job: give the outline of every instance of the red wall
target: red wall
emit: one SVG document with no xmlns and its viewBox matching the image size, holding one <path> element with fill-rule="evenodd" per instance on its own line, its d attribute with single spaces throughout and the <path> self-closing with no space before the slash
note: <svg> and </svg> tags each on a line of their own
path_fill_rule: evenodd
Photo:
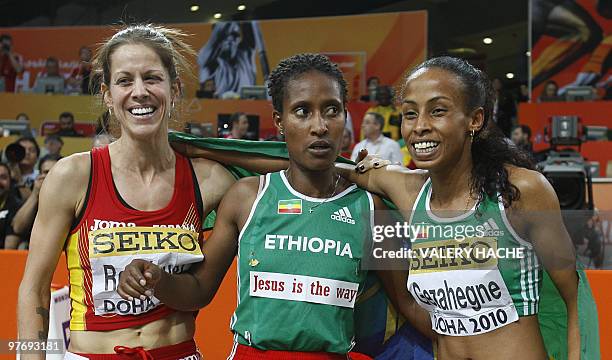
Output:
<svg viewBox="0 0 612 360">
<path fill-rule="evenodd" d="M 534 143 L 534 150 L 543 150 L 549 146 L 544 141 L 544 127 L 549 125 L 549 120 L 552 116 L 565 115 L 574 115 L 579 117 L 583 125 L 595 125 L 612 127 L 612 101 L 596 101 L 594 102 L 558 102 L 536 103 L 520 103 L 518 111 L 518 122 L 529 126 L 532 131 L 532 140 Z M 584 143 L 580 150 L 581 154 L 589 161 L 598 161 L 600 164 L 600 175 L 605 177 L 605 171 L 608 161 L 612 160 L 612 141 L 595 141 Z"/>
</svg>

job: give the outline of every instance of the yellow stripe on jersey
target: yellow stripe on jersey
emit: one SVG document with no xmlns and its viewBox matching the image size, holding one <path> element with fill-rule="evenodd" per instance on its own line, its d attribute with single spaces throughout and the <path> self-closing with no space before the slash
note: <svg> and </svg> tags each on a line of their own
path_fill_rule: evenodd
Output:
<svg viewBox="0 0 612 360">
<path fill-rule="evenodd" d="M 86 312 L 84 282 L 85 273 L 81 265 L 79 253 L 79 232 L 73 233 L 75 234 L 70 235 L 67 241 L 67 263 L 70 276 L 70 290 L 71 306 L 72 308 L 71 313 L 70 330 L 86 330 L 85 317 Z"/>
<path fill-rule="evenodd" d="M 121 256 L 136 255 L 173 252 L 171 253 L 185 253 L 195 255 L 202 255 L 198 240 L 199 234 L 196 232 L 179 228 L 151 227 L 115 227 L 111 228 L 100 229 L 89 233 L 89 238 L 90 242 L 89 253 L 89 258 L 96 258 L 112 256 Z"/>
</svg>

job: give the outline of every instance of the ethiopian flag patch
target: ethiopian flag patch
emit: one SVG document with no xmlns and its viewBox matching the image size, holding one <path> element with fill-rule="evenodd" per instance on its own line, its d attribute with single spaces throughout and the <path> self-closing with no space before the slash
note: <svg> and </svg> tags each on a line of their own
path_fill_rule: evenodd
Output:
<svg viewBox="0 0 612 360">
<path fill-rule="evenodd" d="M 300 199 L 292 199 L 288 200 L 279 200 L 278 203 L 278 214 L 301 214 L 302 212 L 302 200 Z"/>
</svg>

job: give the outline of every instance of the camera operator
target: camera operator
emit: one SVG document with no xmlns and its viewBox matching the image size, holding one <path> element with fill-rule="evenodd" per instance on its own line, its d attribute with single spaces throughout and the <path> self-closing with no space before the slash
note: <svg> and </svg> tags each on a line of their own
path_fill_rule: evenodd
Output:
<svg viewBox="0 0 612 360">
<path fill-rule="evenodd" d="M 12 51 L 12 37 L 8 34 L 2 34 L 0 37 L 1 48 L 0 61 L 0 76 L 4 78 L 5 88 L 5 92 L 15 92 L 15 83 L 17 75 L 22 72 L 23 68 L 22 60 L 21 56 Z"/>
</svg>

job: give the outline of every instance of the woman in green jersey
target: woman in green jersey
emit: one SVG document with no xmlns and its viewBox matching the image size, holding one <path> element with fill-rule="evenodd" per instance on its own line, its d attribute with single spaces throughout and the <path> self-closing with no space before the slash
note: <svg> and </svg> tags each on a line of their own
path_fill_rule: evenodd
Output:
<svg viewBox="0 0 612 360">
<path fill-rule="evenodd" d="M 462 60 L 449 57 L 440 57 L 423 62 L 408 75 L 401 93 L 402 135 L 418 168 L 428 170 L 427 175 L 413 172 L 372 159 L 358 165 L 357 172 L 346 169 L 341 173 L 353 182 L 392 201 L 406 214 L 413 231 L 410 270 L 407 286 L 419 305 L 430 313 L 431 327 L 437 334 L 437 352 L 439 359 L 546 359 L 547 354 L 537 319 L 540 291 L 544 264 L 565 303 L 567 311 L 567 338 L 569 359 L 579 359 L 581 349 L 577 305 L 578 281 L 571 242 L 562 222 L 558 200 L 552 187 L 542 175 L 534 170 L 528 158 L 510 145 L 494 128 L 494 95 L 489 81 L 484 73 Z M 370 165 L 376 169 L 365 172 Z"/>
<path fill-rule="evenodd" d="M 283 60 L 271 74 L 269 87 L 274 109 L 274 121 L 285 138 L 289 155 L 289 167 L 285 170 L 261 176 L 241 179 L 230 189 L 220 205 L 213 233 L 203 246 L 205 260 L 200 267 L 187 274 L 169 274 L 147 261 L 133 260 L 121 277 L 119 292 L 126 298 L 154 295 L 169 306 L 181 310 L 200 309 L 211 301 L 235 255 L 238 255 L 238 305 L 230 323 L 235 341 L 229 357 L 235 359 L 271 358 L 304 359 L 345 359 L 353 344 L 353 310 L 356 298 L 366 278 L 360 262 L 367 256 L 372 233 L 374 207 L 382 207 L 380 200 L 342 179 L 333 166 L 340 149 L 346 117 L 346 84 L 338 67 L 322 55 L 302 54 Z M 410 297 L 403 288 L 396 296 Z M 386 284 L 392 284 L 394 280 L 387 275 Z M 404 312 L 413 310 L 406 305 Z"/>
</svg>

